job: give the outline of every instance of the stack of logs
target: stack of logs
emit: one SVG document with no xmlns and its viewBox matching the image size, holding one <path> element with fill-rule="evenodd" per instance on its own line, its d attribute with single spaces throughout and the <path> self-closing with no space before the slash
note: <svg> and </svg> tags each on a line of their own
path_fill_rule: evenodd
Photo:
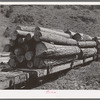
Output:
<svg viewBox="0 0 100 100">
<path fill-rule="evenodd" d="M 34 68 L 47 68 L 54 67 L 69 63 L 67 62 L 72 62 L 76 60 L 77 59 L 83 59 L 87 58 L 92 57 L 97 54 L 96 43 L 93 39 L 93 38 L 88 35 L 81 34 L 73 32 L 68 30 L 65 32 L 61 30 L 55 29 L 50 29 L 41 27 L 23 26 L 19 26 L 21 25 L 17 26 L 15 31 L 11 36 L 10 42 L 9 44 L 5 46 L 4 51 L 11 52 L 10 55 L 10 59 L 8 63 L 10 66 L 16 68 L 21 67 Z"/>
<path fill-rule="evenodd" d="M 95 40 L 97 44 L 96 48 L 97 46 L 97 59 L 100 59 L 100 37 L 94 37 L 94 42 Z"/>
</svg>

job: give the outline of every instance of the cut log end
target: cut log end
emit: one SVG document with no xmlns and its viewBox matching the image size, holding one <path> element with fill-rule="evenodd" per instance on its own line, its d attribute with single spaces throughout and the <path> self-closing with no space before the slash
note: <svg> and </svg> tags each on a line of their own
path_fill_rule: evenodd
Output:
<svg viewBox="0 0 100 100">
<path fill-rule="evenodd" d="M 28 61 L 27 64 L 28 69 L 29 68 L 33 68 L 34 66 L 33 61 Z"/>
<path fill-rule="evenodd" d="M 12 51 L 11 50 L 11 48 L 10 44 L 6 44 L 8 45 L 5 45 L 3 51 L 8 52 Z"/>
<path fill-rule="evenodd" d="M 11 58 L 8 63 L 11 67 L 15 68 L 17 65 L 16 59 L 12 58 Z"/>
<path fill-rule="evenodd" d="M 28 61 L 32 59 L 34 56 L 34 52 L 33 51 L 29 51 L 25 53 L 25 57 L 27 61 L 28 59 Z"/>
</svg>

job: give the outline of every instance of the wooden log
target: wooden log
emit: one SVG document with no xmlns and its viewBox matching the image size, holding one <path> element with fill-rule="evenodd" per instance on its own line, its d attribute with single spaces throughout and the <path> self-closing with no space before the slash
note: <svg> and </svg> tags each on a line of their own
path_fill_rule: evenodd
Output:
<svg viewBox="0 0 100 100">
<path fill-rule="evenodd" d="M 30 46 L 26 43 L 22 45 L 22 49 L 26 52 L 30 50 Z M 32 45 L 31 44 L 31 46 L 32 46 Z"/>
<path fill-rule="evenodd" d="M 97 54 L 100 54 L 100 48 L 97 48 Z"/>
<path fill-rule="evenodd" d="M 83 59 L 79 60 L 76 60 L 72 63 L 71 68 L 73 68 L 80 65 L 83 65 Z"/>
<path fill-rule="evenodd" d="M 1 52 L 0 55 L 0 57 L 9 57 L 10 56 L 10 52 Z"/>
<path fill-rule="evenodd" d="M 27 34 L 25 37 L 25 42 L 27 42 L 31 40 L 32 38 L 30 34 Z"/>
<path fill-rule="evenodd" d="M 89 58 L 84 59 L 84 64 L 87 63 L 91 62 L 92 60 L 93 62 L 93 57 L 89 57 Z"/>
<path fill-rule="evenodd" d="M 50 74 L 58 72 L 65 70 L 67 70 L 71 68 L 71 62 L 68 63 L 60 65 L 58 65 L 49 69 L 48 74 Z"/>
<path fill-rule="evenodd" d="M 87 48 L 92 47 L 96 47 L 97 43 L 94 41 L 78 41 L 78 44 L 80 48 Z"/>
<path fill-rule="evenodd" d="M 61 32 L 51 29 L 40 27 L 36 27 L 35 29 L 35 33 L 40 32 L 44 32 L 50 34 L 48 33 L 53 34 L 54 34 L 62 36 L 68 38 L 70 38 L 70 35 L 63 32 Z"/>
<path fill-rule="evenodd" d="M 73 56 L 67 56 L 63 58 L 53 58 L 49 59 L 51 58 L 45 59 L 46 58 L 42 59 L 44 58 L 35 57 L 34 60 L 34 66 L 37 68 L 45 68 L 52 67 L 58 65 L 64 64 L 72 61 L 76 59 L 77 59 L 76 55 L 71 55 Z"/>
<path fill-rule="evenodd" d="M 13 34 L 11 35 L 11 39 L 14 40 L 15 40 L 20 37 L 24 37 L 28 34 L 30 34 L 32 38 L 34 35 L 34 33 L 32 32 L 23 31 L 19 30 L 15 30 Z"/>
<path fill-rule="evenodd" d="M 23 55 L 24 53 L 24 51 L 20 48 L 16 48 L 14 51 L 14 52 L 16 56 Z"/>
<path fill-rule="evenodd" d="M 66 33 L 70 35 L 70 37 L 73 37 L 76 33 L 68 29 L 64 31 Z"/>
<path fill-rule="evenodd" d="M 100 48 L 100 40 L 95 41 L 97 42 L 97 48 Z"/>
<path fill-rule="evenodd" d="M 10 46 L 14 46 L 13 47 L 16 45 L 16 41 L 15 41 L 11 39 L 10 38 L 10 43 L 9 41 Z"/>
<path fill-rule="evenodd" d="M 16 59 L 17 58 L 11 58 L 8 62 L 9 66 L 13 67 L 14 69 L 16 67 L 18 63 Z"/>
<path fill-rule="evenodd" d="M 34 56 L 34 52 L 33 51 L 29 51 L 25 53 L 25 56 L 26 60 L 30 61 Z"/>
<path fill-rule="evenodd" d="M 11 44 L 6 44 L 4 47 L 3 51 L 6 52 L 11 52 L 12 48 L 10 45 Z"/>
<path fill-rule="evenodd" d="M 52 57 L 64 57 L 69 55 L 80 54 L 80 48 L 76 46 L 68 46 L 58 45 L 54 45 L 49 43 L 43 42 L 39 43 L 37 43 L 36 48 L 36 56 L 39 57 L 47 57 L 45 58 Z"/>
<path fill-rule="evenodd" d="M 77 41 L 73 39 L 64 37 L 64 36 L 59 35 L 50 33 L 42 32 L 36 32 L 34 36 L 35 41 L 41 41 L 50 42 L 48 43 L 53 42 L 54 44 L 65 45 L 77 45 Z"/>
<path fill-rule="evenodd" d="M 100 40 L 100 37 L 94 37 L 93 40 L 98 41 L 96 40 Z"/>
<path fill-rule="evenodd" d="M 34 32 L 35 28 L 35 26 L 27 26 L 19 25 L 15 28 L 18 30 L 27 31 Z"/>
<path fill-rule="evenodd" d="M 25 26 L 21 25 L 19 25 L 15 28 L 18 30 L 26 31 L 33 32 L 34 32 L 35 28 L 35 26 L 27 26 L 23 25 Z M 65 32 L 63 30 L 57 29 L 51 29 L 53 30 L 61 32 Z"/>
<path fill-rule="evenodd" d="M 96 55 L 97 53 L 97 49 L 95 48 L 81 48 L 82 54 L 82 58 L 84 57 L 87 58 L 85 57 L 90 57 Z"/>
<path fill-rule="evenodd" d="M 23 55 L 19 56 L 16 56 L 18 62 L 21 63 L 25 61 L 25 56 Z"/>
<path fill-rule="evenodd" d="M 18 39 L 18 45 L 20 45 L 24 43 L 24 39 L 26 38 L 20 37 Z"/>
<path fill-rule="evenodd" d="M 14 58 L 16 55 L 15 56 L 14 52 L 10 52 L 10 58 Z"/>
<path fill-rule="evenodd" d="M 11 57 L 0 57 L 0 63 L 4 63 L 7 64 L 10 58 Z"/>
<path fill-rule="evenodd" d="M 24 37 L 28 34 L 32 35 L 30 36 L 33 37 L 34 36 L 34 32 L 30 32 L 18 30 L 17 29 L 14 33 L 16 34 Z"/>
<path fill-rule="evenodd" d="M 90 41 L 94 39 L 90 36 L 82 33 L 78 33 L 76 34 L 75 34 L 72 38 L 78 41 L 82 41 L 80 40 L 85 41 Z"/>
<path fill-rule="evenodd" d="M 29 68 L 33 68 L 34 66 L 34 64 L 32 60 L 28 61 L 27 62 L 27 67 Z"/>
</svg>

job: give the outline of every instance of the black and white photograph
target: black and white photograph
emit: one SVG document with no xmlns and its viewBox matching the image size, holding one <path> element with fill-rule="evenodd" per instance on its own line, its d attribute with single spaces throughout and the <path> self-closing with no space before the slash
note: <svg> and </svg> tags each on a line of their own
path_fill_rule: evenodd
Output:
<svg viewBox="0 0 100 100">
<path fill-rule="evenodd" d="M 23 5 L 19 4 L 0 4 L 0 90 L 47 90 L 46 93 L 49 94 L 56 94 L 55 90 L 100 90 L 100 5 L 80 5 L 62 4 L 64 5 L 57 4 L 53 4 L 48 5 L 42 4 L 43 5 L 27 4 Z"/>
</svg>

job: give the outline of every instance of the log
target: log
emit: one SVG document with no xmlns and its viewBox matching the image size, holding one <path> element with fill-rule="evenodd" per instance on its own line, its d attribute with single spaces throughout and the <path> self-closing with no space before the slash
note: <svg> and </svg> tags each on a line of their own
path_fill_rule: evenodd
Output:
<svg viewBox="0 0 100 100">
<path fill-rule="evenodd" d="M 97 40 L 97 48 L 100 48 L 100 40 Z"/>
<path fill-rule="evenodd" d="M 16 55 L 15 56 L 14 52 L 10 52 L 10 58 L 14 58 Z"/>
<path fill-rule="evenodd" d="M 4 63 L 7 64 L 10 58 L 11 57 L 0 57 L 0 63 Z"/>
<path fill-rule="evenodd" d="M 78 46 L 81 48 L 87 48 L 92 47 L 96 47 L 97 43 L 94 41 L 78 41 Z"/>
<path fill-rule="evenodd" d="M 27 67 L 29 68 L 33 68 L 34 66 L 33 61 L 27 61 Z"/>
<path fill-rule="evenodd" d="M 100 37 L 95 37 L 92 39 L 96 41 L 100 40 Z"/>
<path fill-rule="evenodd" d="M 13 33 L 24 37 L 28 34 L 32 35 L 30 36 L 33 37 L 34 36 L 34 32 L 30 32 L 18 30 L 17 30 Z"/>
<path fill-rule="evenodd" d="M 6 52 L 10 52 L 12 50 L 12 46 L 11 48 L 10 44 L 6 44 L 4 47 L 3 51 Z"/>
<path fill-rule="evenodd" d="M 16 56 L 23 55 L 24 53 L 24 51 L 20 48 L 16 48 L 14 51 L 14 52 Z"/>
<path fill-rule="evenodd" d="M 26 52 L 30 50 L 30 47 L 27 43 L 22 45 L 22 50 L 23 48 L 24 52 Z"/>
<path fill-rule="evenodd" d="M 16 56 L 18 62 L 21 63 L 25 61 L 25 56 L 23 55 L 19 56 Z"/>
<path fill-rule="evenodd" d="M 67 38 L 70 38 L 70 35 L 63 32 L 61 32 L 51 29 L 40 27 L 36 27 L 35 29 L 35 33 L 39 32 L 43 32 L 53 34 L 59 35 Z"/>
<path fill-rule="evenodd" d="M 31 61 L 34 56 L 34 52 L 33 51 L 29 51 L 25 53 L 25 57 L 27 61 L 28 60 L 29 61 L 30 59 Z"/>
<path fill-rule="evenodd" d="M 69 37 L 73 37 L 76 33 L 68 29 L 65 31 L 63 31 L 71 36 Z"/>
<path fill-rule="evenodd" d="M 15 28 L 18 30 L 27 31 L 34 32 L 35 28 L 35 26 L 27 26 L 19 25 Z"/>
<path fill-rule="evenodd" d="M 11 58 L 8 62 L 9 66 L 13 67 L 14 69 L 16 67 L 18 63 L 16 59 L 17 58 Z"/>
<path fill-rule="evenodd" d="M 18 39 L 18 45 L 20 45 L 24 43 L 24 39 L 26 38 L 20 37 Z"/>
<path fill-rule="evenodd" d="M 9 41 L 10 46 L 14 46 L 13 47 L 16 45 L 16 41 L 15 41 L 11 39 L 10 38 L 10 43 Z"/>
<path fill-rule="evenodd" d="M 82 58 L 84 57 L 87 58 L 85 57 L 90 57 L 96 55 L 97 53 L 97 49 L 95 48 L 81 48 L 82 54 Z"/>
<path fill-rule="evenodd" d="M 27 31 L 34 32 L 35 28 L 35 26 L 27 26 L 19 25 L 15 28 L 18 30 Z M 57 29 L 51 29 L 53 30 L 61 32 L 65 32 L 63 30 Z"/>
<path fill-rule="evenodd" d="M 76 60 L 72 63 L 71 68 L 73 68 L 80 65 L 83 65 L 83 59 L 81 60 Z"/>
<path fill-rule="evenodd" d="M 27 34 L 25 37 L 25 42 L 27 42 L 31 40 L 32 38 L 30 34 Z"/>
<path fill-rule="evenodd" d="M 76 59 L 77 59 L 76 55 L 71 55 L 73 56 L 67 56 L 63 58 L 53 58 L 49 59 L 51 58 L 45 59 L 46 58 L 42 59 L 44 58 L 35 57 L 34 60 L 34 66 L 37 68 L 45 68 L 52 67 L 58 65 L 64 64 L 72 61 Z"/>
<path fill-rule="evenodd" d="M 84 59 L 84 64 L 88 63 L 94 60 L 94 58 L 93 57 L 89 57 L 89 58 Z"/>
<path fill-rule="evenodd" d="M 50 74 L 58 72 L 65 70 L 67 70 L 71 68 L 71 62 L 68 63 L 60 65 L 58 65 L 49 69 L 48 74 Z"/>
<path fill-rule="evenodd" d="M 76 33 L 72 38 L 78 41 L 82 41 L 80 40 L 85 41 L 90 41 L 94 39 L 90 36 L 82 33 Z"/>
<path fill-rule="evenodd" d="M 1 52 L 0 55 L 0 57 L 9 57 L 10 56 L 10 52 Z"/>
<path fill-rule="evenodd" d="M 49 33 L 43 32 L 35 32 L 35 33 L 34 37 L 35 41 L 39 42 L 37 41 L 41 41 L 50 42 L 48 43 L 53 42 L 54 44 L 65 45 L 77 45 L 77 41 L 73 39 L 64 37 L 64 36 L 56 34 Z"/>
<path fill-rule="evenodd" d="M 100 48 L 97 48 L 97 54 L 100 54 Z"/>
<path fill-rule="evenodd" d="M 44 59 L 44 57 L 48 58 L 49 57 L 64 57 L 69 55 L 80 54 L 80 48 L 76 46 L 68 46 L 58 45 L 54 45 L 49 43 L 43 42 L 39 43 L 37 43 L 36 48 L 36 57 L 43 57 Z"/>
<path fill-rule="evenodd" d="M 34 33 L 32 32 L 23 31 L 19 30 L 15 30 L 13 34 L 11 35 L 11 39 L 14 40 L 15 40 L 20 37 L 24 37 L 28 34 L 30 34 L 32 38 L 34 35 Z"/>
</svg>

